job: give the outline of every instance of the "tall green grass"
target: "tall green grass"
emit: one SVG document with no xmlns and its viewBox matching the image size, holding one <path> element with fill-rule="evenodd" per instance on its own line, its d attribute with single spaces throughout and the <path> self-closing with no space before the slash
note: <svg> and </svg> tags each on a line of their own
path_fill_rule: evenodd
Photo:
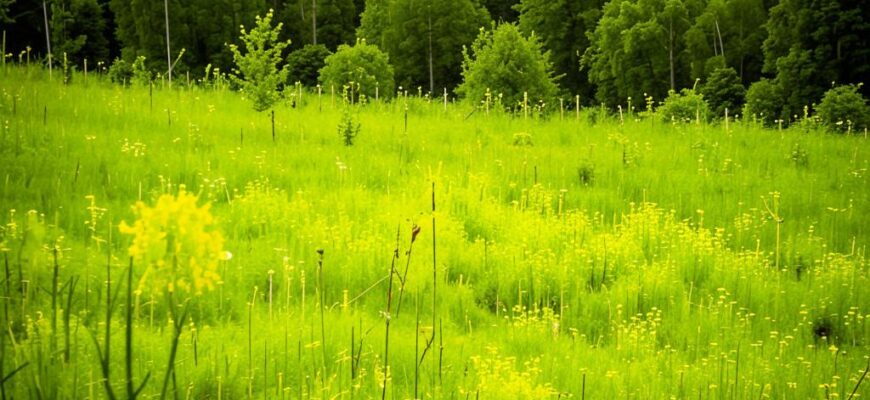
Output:
<svg viewBox="0 0 870 400">
<path fill-rule="evenodd" d="M 112 276 L 111 294 L 125 296 L 128 239 L 116 226 L 134 217 L 130 206 L 139 199 L 148 204 L 182 186 L 212 206 L 233 257 L 219 266 L 223 282 L 210 292 L 178 301 L 190 303 L 179 343 L 172 393 L 184 398 L 392 398 L 528 398 L 848 398 L 867 368 L 870 297 L 866 252 L 870 219 L 869 144 L 864 136 L 830 135 L 808 124 L 781 131 L 763 129 L 746 119 L 728 124 L 662 124 L 656 117 L 621 122 L 593 112 L 523 118 L 465 105 L 413 98 L 355 106 L 350 110 L 362 129 L 350 147 L 337 132 L 346 107 L 328 94 L 307 93 L 295 108 L 287 102 L 276 109 L 276 142 L 272 140 L 270 114 L 253 112 L 239 93 L 199 86 L 173 89 L 113 86 L 94 73 L 64 85 L 35 68 L 9 67 L 0 81 L 0 193 L 3 294 L 2 386 L 7 398 L 104 398 L 100 356 L 106 330 L 112 335 L 109 383 L 117 394 L 126 386 L 123 305 L 107 310 L 107 264 Z M 159 397 L 175 323 L 164 301 L 133 290 L 131 307 L 134 338 L 132 382 L 147 380 L 140 397 Z M 407 275 L 394 276 L 393 297 L 402 286 L 404 308 L 390 317 L 389 362 L 384 363 L 385 310 L 397 224 L 401 235 L 398 267 L 409 261 L 404 248 L 415 225 L 421 228 Z M 437 304 L 433 308 L 432 233 L 437 232 Z M 421 364 L 419 352 L 430 337 L 436 338 Z M 69 335 L 69 359 L 57 350 Z M 58 249 L 58 275 L 54 275 L 53 250 Z M 134 265 L 134 280 L 140 280 L 143 266 Z M 433 182 L 439 207 L 432 214 Z M 870 393 L 864 381 L 855 396 Z M 325 252 L 321 272 L 317 248 Z M 106 311 L 116 316 L 105 326 Z"/>
</svg>

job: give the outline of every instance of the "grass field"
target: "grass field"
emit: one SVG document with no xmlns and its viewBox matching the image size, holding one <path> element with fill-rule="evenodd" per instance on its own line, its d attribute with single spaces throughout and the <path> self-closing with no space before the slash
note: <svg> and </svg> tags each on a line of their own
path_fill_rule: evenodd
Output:
<svg viewBox="0 0 870 400">
<path fill-rule="evenodd" d="M 3 399 L 167 398 L 192 399 L 509 398 L 758 399 L 854 398 L 870 396 L 870 384 L 864 379 L 870 360 L 870 280 L 866 255 L 870 226 L 870 143 L 865 135 L 830 135 L 806 121 L 785 129 L 763 129 L 752 118 L 724 123 L 671 125 L 654 117 L 629 115 L 601 118 L 597 109 L 524 117 L 414 97 L 350 107 L 361 128 L 351 147 L 337 133 L 346 105 L 330 94 L 304 93 L 296 108 L 284 101 L 275 111 L 275 140 L 269 113 L 254 113 L 239 93 L 206 87 L 120 87 L 91 74 L 66 86 L 37 69 L 10 67 L 0 78 L 0 209 L 4 213 L 0 236 L 4 267 L 0 374 Z M 166 228 L 153 242 L 134 242 L 137 219 Z"/>
</svg>

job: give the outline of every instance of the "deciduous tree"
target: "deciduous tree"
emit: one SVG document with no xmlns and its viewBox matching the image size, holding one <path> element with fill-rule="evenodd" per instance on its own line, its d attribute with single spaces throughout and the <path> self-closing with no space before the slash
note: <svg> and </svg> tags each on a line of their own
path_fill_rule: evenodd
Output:
<svg viewBox="0 0 870 400">
<path fill-rule="evenodd" d="M 681 0 L 612 0 L 604 6 L 604 13 L 594 31 L 590 32 L 590 45 L 583 57 L 582 65 L 589 70 L 589 80 L 597 85 L 596 98 L 600 101 L 611 105 L 625 103 L 628 96 L 638 100 L 650 95 L 657 99 L 663 99 L 670 90 L 687 87 L 693 83 L 688 74 L 689 67 L 687 50 L 684 41 L 684 35 L 690 26 L 692 17 L 696 12 L 695 7 L 689 7 Z"/>
<path fill-rule="evenodd" d="M 374 38 L 378 45 L 390 55 L 390 59 L 396 69 L 396 82 L 405 87 L 422 87 L 424 91 L 438 91 L 442 88 L 452 89 L 461 82 L 460 69 L 462 58 L 462 47 L 472 43 L 481 27 L 489 26 L 489 13 L 479 4 L 478 0 L 392 0 L 378 5 L 387 7 L 370 16 L 364 15 L 360 32 L 376 35 L 382 30 L 381 38 Z M 371 26 L 372 22 L 383 26 Z M 380 16 L 386 15 L 386 22 Z"/>
<path fill-rule="evenodd" d="M 249 31 L 242 27 L 240 39 L 243 44 L 243 49 L 234 44 L 229 45 L 236 64 L 233 77 L 243 93 L 252 103 L 255 111 L 263 111 L 269 109 L 279 98 L 278 87 L 286 80 L 288 72 L 286 66 L 278 67 L 283 58 L 281 53 L 290 43 L 278 40 L 282 26 L 280 22 L 273 28 L 272 23 L 272 10 L 263 17 L 257 16 L 255 26 Z"/>
<path fill-rule="evenodd" d="M 770 10 L 770 16 L 766 26 L 769 34 L 764 43 L 764 68 L 767 73 L 776 74 L 776 78 L 786 97 L 785 112 L 787 116 L 802 115 L 804 106 L 811 106 L 820 100 L 824 92 L 831 88 L 832 83 L 841 84 L 858 83 L 870 76 L 870 18 L 865 2 L 848 0 L 782 0 Z M 866 94 L 867 90 L 865 86 L 860 90 Z"/>
<path fill-rule="evenodd" d="M 520 13 L 519 20 L 519 27 L 526 36 L 534 32 L 546 49 L 550 51 L 550 57 L 553 62 L 556 74 L 560 77 L 558 81 L 561 87 L 572 95 L 580 95 L 583 102 L 589 103 L 594 93 L 594 87 L 589 81 L 588 70 L 579 68 L 581 56 L 589 46 L 589 41 L 586 35 L 587 31 L 593 30 L 601 14 L 601 6 L 606 2 L 603 0 L 523 0 L 517 7 Z"/>
<path fill-rule="evenodd" d="M 528 38 L 523 36 L 516 25 L 507 23 L 488 30 L 482 30 L 469 51 L 464 51 L 463 72 L 464 82 L 457 88 L 457 92 L 474 102 L 484 101 L 488 90 L 493 96 L 501 96 L 503 105 L 513 109 L 523 103 L 528 94 L 528 101 L 535 103 L 542 101 L 550 104 L 554 99 L 558 90 L 554 80 L 548 52 L 544 52 L 535 35 Z"/>
<path fill-rule="evenodd" d="M 326 46 L 329 50 L 334 51 L 340 44 L 353 43 L 355 39 L 355 31 L 356 7 L 353 0 L 291 0 L 284 4 L 280 20 L 286 22 L 286 33 L 293 43 L 295 48 L 300 48 L 309 44 L 321 44 Z"/>
</svg>

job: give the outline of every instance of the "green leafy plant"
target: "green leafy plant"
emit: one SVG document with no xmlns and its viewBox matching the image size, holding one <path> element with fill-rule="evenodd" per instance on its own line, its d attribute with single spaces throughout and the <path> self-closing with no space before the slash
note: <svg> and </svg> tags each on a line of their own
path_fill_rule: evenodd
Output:
<svg viewBox="0 0 870 400">
<path fill-rule="evenodd" d="M 578 176 L 580 184 L 584 186 L 591 186 L 594 184 L 595 176 L 595 165 L 591 161 L 587 160 L 582 160 L 581 164 L 578 168 Z"/>
<path fill-rule="evenodd" d="M 365 40 L 360 40 L 353 46 L 341 45 L 336 52 L 325 59 L 325 65 L 320 71 L 319 79 L 323 85 L 335 87 L 338 92 L 346 85 L 355 89 L 346 96 L 350 96 L 347 100 L 356 101 L 361 94 L 369 98 L 382 97 L 388 97 L 392 95 L 394 84 L 393 69 L 389 62 L 388 56 L 375 46 L 366 44 Z"/>
<path fill-rule="evenodd" d="M 867 128 L 870 124 L 870 107 L 867 103 L 867 99 L 864 98 L 859 91 L 861 84 L 856 85 L 845 85 L 836 87 L 827 91 L 817 109 L 818 114 L 823 124 L 832 130 L 840 132 L 847 132 L 851 130 L 862 129 Z"/>
<path fill-rule="evenodd" d="M 808 167 L 809 163 L 809 155 L 807 151 L 804 146 L 802 146 L 800 142 L 795 142 L 793 146 L 790 154 L 790 158 L 796 167 Z"/>
<path fill-rule="evenodd" d="M 529 146 L 533 146 L 533 140 L 532 135 L 526 132 L 518 132 L 513 135 L 513 140 L 512 145 L 522 147 Z"/>
<path fill-rule="evenodd" d="M 702 95 L 698 93 L 693 89 L 682 89 L 679 94 L 674 91 L 670 91 L 662 106 L 658 109 L 658 113 L 665 122 L 685 122 L 705 120 L 708 112 L 708 106 Z"/>
<path fill-rule="evenodd" d="M 359 133 L 361 128 L 361 124 L 355 120 L 349 108 L 345 108 L 342 118 L 338 126 L 338 132 L 345 146 L 352 146 L 355 138 Z"/>
<path fill-rule="evenodd" d="M 779 117 L 782 109 L 782 102 L 781 91 L 778 85 L 774 82 L 766 79 L 763 79 L 752 84 L 749 88 L 746 94 L 746 101 L 743 113 L 745 118 L 750 117 L 759 119 L 765 125 L 770 126 L 774 124 Z"/>
<path fill-rule="evenodd" d="M 287 58 L 287 65 L 289 72 L 287 84 L 291 86 L 300 81 L 304 86 L 311 87 L 318 85 L 318 77 L 320 69 L 325 65 L 325 59 L 333 53 L 327 47 L 321 44 L 313 45 L 309 44 L 298 50 L 292 52 Z"/>
<path fill-rule="evenodd" d="M 286 65 L 279 68 L 282 58 L 282 52 L 290 44 L 289 40 L 285 42 L 278 39 L 283 23 L 279 23 L 273 28 L 271 23 L 274 12 L 270 9 L 264 18 L 257 15 L 255 27 L 249 32 L 242 25 L 240 39 L 244 45 L 244 52 L 235 44 L 229 45 L 236 66 L 232 78 L 247 98 L 251 100 L 256 111 L 263 111 L 271 108 L 280 97 L 278 90 L 280 84 L 285 83 L 289 71 Z"/>
<path fill-rule="evenodd" d="M 711 111 L 714 118 L 724 118 L 726 108 L 731 116 L 738 113 L 744 102 L 746 91 L 736 71 L 732 68 L 719 68 L 714 70 L 709 76 L 707 82 L 702 88 L 703 99 L 708 102 Z"/>
<path fill-rule="evenodd" d="M 502 24 L 497 26 L 493 25 L 490 30 L 481 30 L 469 53 L 468 49 L 463 50 L 464 57 L 462 74 L 465 81 L 456 89 L 459 94 L 474 102 L 484 101 L 488 90 L 503 95 L 502 101 L 511 108 L 527 101 L 531 103 L 542 101 L 549 103 L 554 99 L 558 90 L 554 78 L 548 52 L 544 52 L 537 38 L 533 35 L 528 38 L 523 37 L 515 24 Z"/>
<path fill-rule="evenodd" d="M 132 74 L 131 81 L 141 85 L 148 85 L 151 81 L 153 76 L 150 70 L 148 70 L 145 64 L 146 58 L 145 56 L 138 56 L 132 64 L 131 69 Z"/>
<path fill-rule="evenodd" d="M 133 76 L 133 70 L 131 64 L 124 60 L 117 57 L 109 68 L 107 73 L 111 81 L 115 83 L 125 84 L 128 82 L 130 82 Z"/>
</svg>

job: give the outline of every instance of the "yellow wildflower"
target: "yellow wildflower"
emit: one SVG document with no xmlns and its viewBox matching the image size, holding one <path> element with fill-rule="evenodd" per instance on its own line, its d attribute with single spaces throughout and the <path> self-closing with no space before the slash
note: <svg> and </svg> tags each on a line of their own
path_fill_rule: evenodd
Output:
<svg viewBox="0 0 870 400">
<path fill-rule="evenodd" d="M 182 185 L 177 196 L 161 195 L 152 208 L 139 200 L 132 208 L 138 219 L 131 225 L 123 221 L 118 228 L 123 233 L 133 235 L 133 241 L 128 251 L 137 264 L 146 264 L 146 270 L 139 283 L 139 291 L 146 285 L 155 290 L 167 289 L 171 292 L 179 290 L 200 294 L 204 288 L 211 289 L 220 279 L 217 270 L 218 262 L 226 259 L 227 252 L 223 248 L 223 236 L 216 230 L 215 221 L 210 212 L 210 205 L 197 206 L 197 197 L 188 193 Z"/>
</svg>

